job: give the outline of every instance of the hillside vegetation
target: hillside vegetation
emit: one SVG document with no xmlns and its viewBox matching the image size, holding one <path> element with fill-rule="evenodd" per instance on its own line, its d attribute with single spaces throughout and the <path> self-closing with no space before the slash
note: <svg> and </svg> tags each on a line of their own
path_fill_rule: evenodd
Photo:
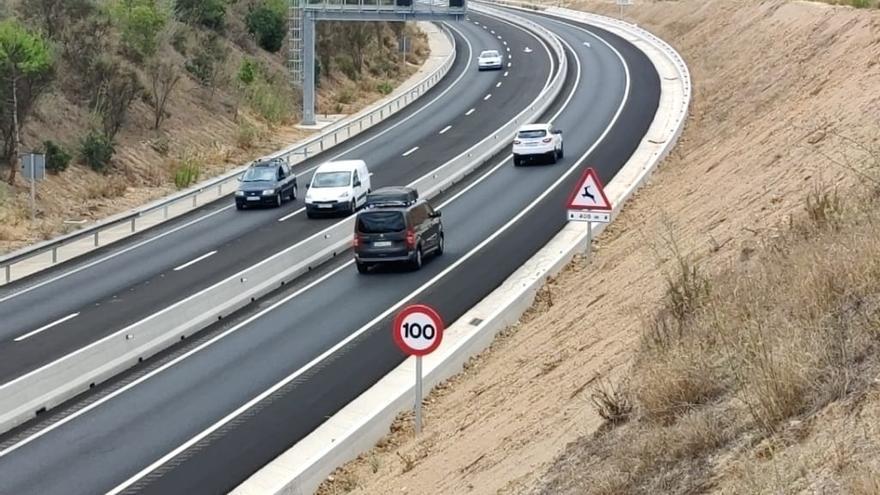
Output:
<svg viewBox="0 0 880 495">
<path fill-rule="evenodd" d="M 0 252 L 77 227 L 69 222 L 96 219 L 169 193 L 305 136 L 298 127 L 300 95 L 290 82 L 286 66 L 287 0 L 6 0 L 0 3 L 0 128 Z M 412 26 L 402 24 L 318 23 L 319 80 L 318 113 L 349 114 L 390 92 L 396 84 L 415 72 L 428 55 L 426 38 Z M 27 185 L 15 171 L 17 151 L 46 152 L 51 175 L 37 189 L 37 220 L 31 223 Z M 413 40 L 414 51 L 402 65 L 397 40 L 406 32 Z"/>
</svg>

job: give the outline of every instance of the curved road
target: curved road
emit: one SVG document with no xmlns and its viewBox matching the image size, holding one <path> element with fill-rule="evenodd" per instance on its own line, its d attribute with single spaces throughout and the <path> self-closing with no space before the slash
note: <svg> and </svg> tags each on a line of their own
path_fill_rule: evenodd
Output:
<svg viewBox="0 0 880 495">
<path fill-rule="evenodd" d="M 113 247 L 113 251 L 98 253 L 84 260 L 0 291 L 0 384 L 5 383 L 143 319 L 266 258 L 332 225 L 339 219 L 307 220 L 300 201 L 287 203 L 280 209 L 235 211 L 230 197 L 177 221 Z M 365 159 L 373 174 L 373 188 L 410 183 L 454 157 L 507 122 L 538 95 L 546 81 L 552 59 L 533 35 L 502 22 L 486 19 L 487 29 L 468 23 L 454 25 L 459 55 L 446 80 L 390 121 L 355 138 L 353 142 L 321 154 L 295 167 L 303 193 L 313 168 L 327 159 Z M 534 50 L 528 70 L 477 73 L 475 55 L 485 47 L 520 53 L 528 46 Z M 210 253 L 214 254 L 198 262 L 185 265 Z M 406 155 L 417 144 L 419 149 Z"/>
<path fill-rule="evenodd" d="M 555 31 L 568 44 L 569 72 L 561 97 L 545 116 L 566 132 L 566 158 L 556 165 L 514 168 L 504 152 L 467 183 L 438 199 L 448 236 L 446 253 L 415 273 L 390 270 L 370 276 L 359 276 L 349 260 L 340 259 L 276 297 L 277 301 L 229 326 L 229 321 L 207 331 L 205 340 L 181 353 L 168 353 L 144 373 L 134 373 L 105 394 L 96 394 L 47 422 L 5 439 L 0 456 L 0 493 L 86 493 L 132 491 L 155 493 L 219 493 L 230 489 L 309 432 L 405 359 L 389 339 L 388 326 L 395 310 L 409 302 L 428 302 L 450 323 L 497 286 L 564 226 L 564 203 L 572 183 L 586 165 L 595 166 L 606 183 L 633 152 L 653 119 L 659 97 L 659 79 L 648 59 L 625 40 L 606 32 L 527 14 Z M 540 53 L 513 53 L 511 76 L 518 70 L 543 84 L 545 72 L 535 69 Z M 443 129 L 449 122 L 433 114 L 430 126 Z M 507 108 L 498 104 L 491 110 L 503 115 Z M 479 23 L 496 22 L 472 14 Z M 408 147 L 432 141 L 407 142 Z"/>
</svg>

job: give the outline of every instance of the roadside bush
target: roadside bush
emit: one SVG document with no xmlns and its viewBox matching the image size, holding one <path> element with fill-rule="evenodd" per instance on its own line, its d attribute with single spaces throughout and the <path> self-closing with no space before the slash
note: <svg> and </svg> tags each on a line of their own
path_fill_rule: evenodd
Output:
<svg viewBox="0 0 880 495">
<path fill-rule="evenodd" d="M 218 83 L 226 61 L 228 56 L 228 50 L 218 35 L 213 35 L 200 42 L 195 52 L 193 57 L 186 61 L 185 66 L 186 70 L 203 86 L 212 90 L 212 94 Z"/>
<path fill-rule="evenodd" d="M 240 149 L 245 150 L 249 150 L 253 148 L 260 136 L 259 130 L 252 124 L 246 120 L 243 119 L 239 124 L 237 135 L 237 144 Z"/>
<path fill-rule="evenodd" d="M 109 168 L 112 158 L 115 153 L 115 145 L 111 139 L 102 132 L 93 130 L 88 133 L 80 142 L 80 156 L 83 162 L 93 170 L 99 173 L 105 173 Z"/>
<path fill-rule="evenodd" d="M 113 17 L 121 32 L 121 37 L 126 54 L 134 60 L 140 61 L 150 57 L 155 54 L 158 48 L 158 36 L 168 21 L 168 15 L 160 3 L 150 0 L 124 0 L 116 3 L 111 10 Z"/>
<path fill-rule="evenodd" d="M 390 94 L 393 90 L 394 88 L 393 86 L 390 82 L 384 81 L 377 85 L 377 89 L 381 94 L 386 95 Z"/>
<path fill-rule="evenodd" d="M 201 160 L 193 156 L 186 156 L 180 160 L 174 170 L 174 182 L 177 189 L 183 189 L 188 187 L 197 182 L 199 179 L 202 166 Z"/>
<path fill-rule="evenodd" d="M 265 4 L 261 4 L 249 12 L 246 17 L 246 24 L 250 33 L 255 36 L 258 44 L 263 49 L 273 53 L 278 52 L 282 47 L 286 32 L 285 24 L 285 20 L 282 12 L 276 11 Z"/>
<path fill-rule="evenodd" d="M 66 170 L 71 159 L 71 155 L 65 151 L 62 147 L 50 140 L 44 141 L 44 148 L 46 156 L 46 168 L 50 173 L 57 174 Z"/>
<path fill-rule="evenodd" d="M 249 106 L 262 118 L 272 124 L 281 124 L 290 120 L 293 116 L 295 111 L 294 102 L 294 97 L 287 88 L 280 84 L 274 84 L 263 80 L 259 80 L 251 85 L 248 98 Z"/>
</svg>

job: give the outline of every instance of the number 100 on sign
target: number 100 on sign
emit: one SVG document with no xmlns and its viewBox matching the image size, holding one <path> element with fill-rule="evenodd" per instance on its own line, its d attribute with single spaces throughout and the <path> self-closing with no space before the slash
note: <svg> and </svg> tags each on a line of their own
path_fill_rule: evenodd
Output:
<svg viewBox="0 0 880 495">
<path fill-rule="evenodd" d="M 442 339 L 443 327 L 442 320 L 436 311 L 426 305 L 414 305 L 406 308 L 395 318 L 392 329 L 395 342 L 405 354 L 420 356 L 431 353 L 439 346 Z"/>
</svg>

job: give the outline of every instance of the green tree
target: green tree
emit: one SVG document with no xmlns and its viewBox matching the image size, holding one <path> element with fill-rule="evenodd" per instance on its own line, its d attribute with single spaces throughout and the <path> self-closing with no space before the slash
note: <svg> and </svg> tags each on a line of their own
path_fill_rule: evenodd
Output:
<svg viewBox="0 0 880 495">
<path fill-rule="evenodd" d="M 0 124 L 5 140 L 5 155 L 10 166 L 9 183 L 14 183 L 18 166 L 18 158 L 21 141 L 21 127 L 28 118 L 35 104 L 52 79 L 54 66 L 53 54 L 47 41 L 38 34 L 27 30 L 15 20 L 9 19 L 0 23 L 0 86 Z"/>
<path fill-rule="evenodd" d="M 157 51 L 159 44 L 159 34 L 166 26 L 168 19 L 168 14 L 163 5 L 155 0 L 120 0 L 114 5 L 112 10 L 113 16 L 121 32 L 121 38 L 127 54 L 132 58 L 139 61 L 152 57 Z"/>
<path fill-rule="evenodd" d="M 158 130 L 166 116 L 167 112 L 166 108 L 170 97 L 182 76 L 174 64 L 157 60 L 153 60 L 149 65 L 147 69 L 150 85 L 150 105 L 154 114 L 154 122 L 153 129 Z"/>
<path fill-rule="evenodd" d="M 260 47 L 272 53 L 278 52 L 282 48 L 284 39 L 286 34 L 285 19 L 283 13 L 278 11 L 265 3 L 262 3 L 247 14 L 246 18 L 246 22 L 249 32 L 256 37 L 257 42 Z"/>
<path fill-rule="evenodd" d="M 192 25 L 200 25 L 207 28 L 217 30 L 222 30 L 225 26 L 226 11 L 228 0 L 176 0 L 174 10 L 178 19 Z"/>
<path fill-rule="evenodd" d="M 49 38 L 56 39 L 60 32 L 71 23 L 78 21 L 94 13 L 96 8 L 92 0 L 27 0 L 20 4 L 19 9 L 24 19 L 38 24 L 43 31 Z"/>
</svg>

